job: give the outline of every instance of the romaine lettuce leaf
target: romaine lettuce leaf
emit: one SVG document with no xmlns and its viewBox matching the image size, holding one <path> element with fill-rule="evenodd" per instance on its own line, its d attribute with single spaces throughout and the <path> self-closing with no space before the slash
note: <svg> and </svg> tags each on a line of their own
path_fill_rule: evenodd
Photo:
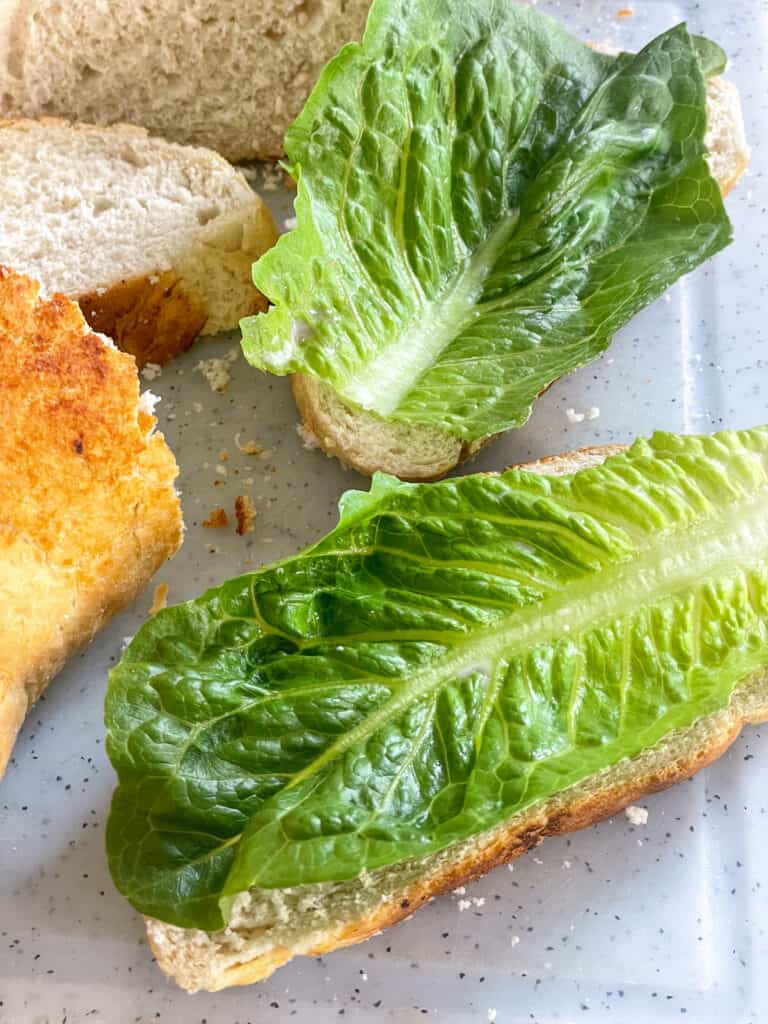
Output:
<svg viewBox="0 0 768 1024">
<path fill-rule="evenodd" d="M 556 479 L 514 469 L 499 476 L 469 476 L 429 485 L 407 485 L 379 475 L 368 493 L 346 494 L 337 528 L 308 551 L 210 590 L 197 600 L 165 610 L 146 623 L 111 674 L 107 698 L 108 751 L 119 777 L 108 826 L 109 861 L 117 886 L 140 911 L 180 925 L 216 930 L 227 918 L 231 900 L 241 890 L 353 879 L 362 872 L 430 853 L 489 828 L 513 813 L 647 748 L 670 732 L 726 705 L 736 684 L 768 661 L 768 427 L 701 438 L 659 434 L 600 466 Z"/>
<path fill-rule="evenodd" d="M 689 36 L 683 24 L 662 34 L 637 55 L 601 55 L 534 10 L 495 0 L 375 0 L 362 46 L 349 45 L 327 66 L 301 115 L 286 135 L 286 151 L 298 185 L 297 226 L 254 266 L 254 283 L 275 305 L 267 314 L 243 320 L 243 350 L 252 365 L 278 374 L 303 372 L 323 380 L 350 403 L 392 420 L 430 425 L 471 441 L 525 423 L 534 398 L 555 379 L 600 355 L 614 332 L 651 300 L 730 241 L 731 227 L 704 155 L 706 118 L 704 72 L 719 68 L 725 56 L 715 44 Z"/>
</svg>

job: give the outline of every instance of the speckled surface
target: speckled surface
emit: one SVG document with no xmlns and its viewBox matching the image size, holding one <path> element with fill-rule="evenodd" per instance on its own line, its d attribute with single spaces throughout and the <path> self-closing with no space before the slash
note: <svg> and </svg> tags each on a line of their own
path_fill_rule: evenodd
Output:
<svg viewBox="0 0 768 1024">
<path fill-rule="evenodd" d="M 103 751 L 102 703 L 106 671 L 118 657 L 123 637 L 134 633 L 151 605 L 151 588 L 64 671 L 29 718 L 0 791 L 0 1023 L 5 1024 L 140 1024 L 276 1024 L 293 1018 L 317 1024 L 333 1021 L 560 1022 L 762 1022 L 768 1020 L 768 979 L 760 967 L 768 961 L 768 883 L 761 884 L 768 836 L 768 729 L 749 729 L 724 759 L 692 781 L 647 801 L 649 823 L 635 827 L 623 816 L 567 839 L 549 841 L 536 853 L 429 907 L 383 936 L 324 959 L 294 962 L 260 987 L 189 997 L 165 980 L 153 965 L 139 918 L 112 888 L 104 861 L 103 830 L 114 778 Z M 635 1 L 633 18 L 616 18 L 621 2 L 542 2 L 538 4 L 592 39 L 631 47 L 688 15 L 690 26 L 724 43 L 745 100 L 753 158 L 751 170 L 728 202 L 736 230 L 736 243 L 623 330 L 604 359 L 557 384 L 539 402 L 529 425 L 486 450 L 473 468 L 486 469 L 587 444 L 623 441 L 657 427 L 696 431 L 766 420 L 765 290 L 766 52 L 768 9 L 765 0 Z M 238 359 L 228 393 L 216 396 L 194 368 L 200 359 L 225 355 L 237 342 L 233 337 L 206 341 L 148 385 L 161 396 L 160 423 L 179 457 L 188 532 L 183 552 L 157 576 L 169 584 L 171 602 L 188 598 L 234 574 L 294 551 L 333 525 L 338 495 L 364 481 L 301 445 L 287 382 L 259 376 Z M 200 522 L 219 506 L 231 514 L 238 494 L 250 494 L 259 511 L 254 531 L 243 539 L 228 528 L 204 529 Z M 238 452 L 236 434 L 270 450 L 264 459 Z M 599 406 L 599 418 L 572 423 L 566 410 L 582 411 Z M 289 194 L 271 191 L 265 197 L 285 216 Z"/>
</svg>

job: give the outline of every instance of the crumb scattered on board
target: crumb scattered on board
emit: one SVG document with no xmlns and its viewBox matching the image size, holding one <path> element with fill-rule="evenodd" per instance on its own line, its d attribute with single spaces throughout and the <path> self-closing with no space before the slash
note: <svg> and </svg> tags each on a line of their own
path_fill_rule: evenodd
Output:
<svg viewBox="0 0 768 1024">
<path fill-rule="evenodd" d="M 622 19 L 628 18 L 633 16 L 634 12 L 632 8 L 626 7 L 618 10 L 616 14 L 617 18 Z"/>
<path fill-rule="evenodd" d="M 142 378 L 148 381 L 152 381 L 161 376 L 162 372 L 162 366 L 159 364 L 150 362 L 143 366 L 140 371 Z"/>
<path fill-rule="evenodd" d="M 647 809 L 634 805 L 632 805 L 625 808 L 625 815 L 631 824 L 638 826 L 647 824 L 649 813 Z"/>
<path fill-rule="evenodd" d="M 238 495 L 235 501 L 235 511 L 237 523 L 236 532 L 242 536 L 249 532 L 253 529 L 253 524 L 256 517 L 256 509 L 250 497 L 246 495 Z"/>
<path fill-rule="evenodd" d="M 209 515 L 202 523 L 203 527 L 208 528 L 223 528 L 227 526 L 229 522 L 229 517 L 223 507 L 218 507 L 213 509 Z"/>
<path fill-rule="evenodd" d="M 314 433 L 302 423 L 298 423 L 296 426 L 297 433 L 302 441 L 303 447 L 307 450 L 313 450 L 319 448 L 320 446 L 319 442 Z"/>
<path fill-rule="evenodd" d="M 577 411 L 573 408 L 566 409 L 566 416 L 570 423 L 576 424 L 584 421 L 597 419 L 600 415 L 600 408 L 596 406 L 591 406 L 586 411 L 582 412 Z"/>
<path fill-rule="evenodd" d="M 153 616 L 166 607 L 168 594 L 168 583 L 158 583 L 154 590 L 153 599 L 149 612 L 150 616 Z"/>
<path fill-rule="evenodd" d="M 222 359 L 216 357 L 200 361 L 194 369 L 202 374 L 212 391 L 223 394 L 228 388 L 231 378 L 229 367 L 239 358 L 239 349 L 233 346 Z"/>
<path fill-rule="evenodd" d="M 235 435 L 235 442 L 238 449 L 243 454 L 255 456 L 262 459 L 270 457 L 273 453 L 273 449 L 268 449 L 263 446 L 258 444 L 255 440 L 251 439 L 242 444 L 240 440 L 240 433 Z"/>
</svg>

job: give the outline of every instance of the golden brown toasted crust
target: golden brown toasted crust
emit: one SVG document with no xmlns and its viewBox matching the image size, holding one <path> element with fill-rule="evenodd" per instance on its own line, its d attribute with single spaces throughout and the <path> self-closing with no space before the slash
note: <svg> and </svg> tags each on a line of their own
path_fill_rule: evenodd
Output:
<svg viewBox="0 0 768 1024">
<path fill-rule="evenodd" d="M 91 328 L 112 338 L 121 350 L 134 356 L 139 367 L 149 363 L 164 364 L 190 347 L 205 325 L 208 315 L 204 304 L 187 289 L 174 271 L 168 270 L 150 276 L 120 281 L 102 292 L 92 292 L 77 298 L 81 309 Z"/>
<path fill-rule="evenodd" d="M 156 420 L 138 407 L 139 391 L 134 361 L 89 330 L 77 305 L 60 295 L 40 302 L 36 282 L 0 266 L 0 406 L 3 418 L 0 447 L 0 776 L 25 713 L 70 653 L 88 640 L 109 617 L 132 600 L 162 562 L 178 549 L 182 532 L 180 507 L 173 485 L 178 468 L 161 434 L 151 432 Z"/>
</svg>

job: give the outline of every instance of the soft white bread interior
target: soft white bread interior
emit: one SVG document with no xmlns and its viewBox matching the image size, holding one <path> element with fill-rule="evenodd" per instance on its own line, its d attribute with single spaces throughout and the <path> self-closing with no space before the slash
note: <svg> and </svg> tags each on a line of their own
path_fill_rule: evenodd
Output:
<svg viewBox="0 0 768 1024">
<path fill-rule="evenodd" d="M 296 955 L 317 956 L 368 938 L 410 914 L 427 901 L 521 855 L 548 837 L 580 829 L 611 815 L 644 796 L 685 779 L 721 755 L 736 738 L 744 724 L 768 720 L 768 673 L 760 672 L 741 682 L 726 709 L 700 719 L 693 727 L 673 733 L 636 758 L 626 760 L 514 816 L 489 831 L 430 856 L 368 873 L 351 882 L 312 885 L 283 890 L 254 889 L 238 896 L 228 928 L 215 933 L 183 929 L 151 919 L 146 921 L 149 940 L 159 966 L 187 991 L 212 990 L 259 981 Z M 597 464 L 622 448 L 611 446 L 589 449 L 528 464 L 524 469 L 552 475 L 568 473 Z"/>
<path fill-rule="evenodd" d="M 407 480 L 435 480 L 470 458 L 494 438 L 490 437 L 473 442 L 468 442 L 435 428 L 386 421 L 372 413 L 349 406 L 329 385 L 315 379 L 298 375 L 293 378 L 293 392 L 303 423 L 304 437 L 331 457 L 337 457 L 346 465 L 366 475 L 381 470 Z M 708 130 L 706 138 L 711 169 L 725 196 L 745 170 L 749 158 L 738 91 L 733 84 L 721 78 L 712 78 L 707 83 Z"/>
<path fill-rule="evenodd" d="M 87 326 L 77 305 L 60 295 L 41 301 L 36 282 L 0 266 L 0 409 L 4 426 L 0 435 L 0 777 L 29 707 L 73 651 L 90 640 L 97 629 L 136 596 L 159 566 L 177 550 L 182 536 L 181 508 L 174 487 L 177 465 L 161 434 L 155 432 L 150 399 L 140 397 L 135 362 Z"/>
<path fill-rule="evenodd" d="M 124 125 L 106 129 L 48 119 L 40 121 L 0 122 L 0 261 L 39 280 L 44 294 L 60 292 L 78 301 L 89 323 L 142 362 L 163 362 L 189 345 L 197 335 L 235 328 L 242 316 L 265 309 L 267 304 L 251 283 L 251 264 L 276 241 L 277 233 L 268 210 L 239 173 L 215 152 L 176 145 L 148 136 L 144 130 Z"/>
<path fill-rule="evenodd" d="M 139 124 L 169 140 L 214 148 L 231 160 L 276 158 L 282 155 L 284 130 L 299 112 L 324 64 L 346 42 L 361 36 L 370 0 L 271 0 L 267 3 L 245 3 L 241 0 L 163 0 L 157 4 L 126 0 L 92 3 L 87 0 L 0 0 L 0 114 L 7 117 L 59 116 L 87 122 Z"/>
</svg>

